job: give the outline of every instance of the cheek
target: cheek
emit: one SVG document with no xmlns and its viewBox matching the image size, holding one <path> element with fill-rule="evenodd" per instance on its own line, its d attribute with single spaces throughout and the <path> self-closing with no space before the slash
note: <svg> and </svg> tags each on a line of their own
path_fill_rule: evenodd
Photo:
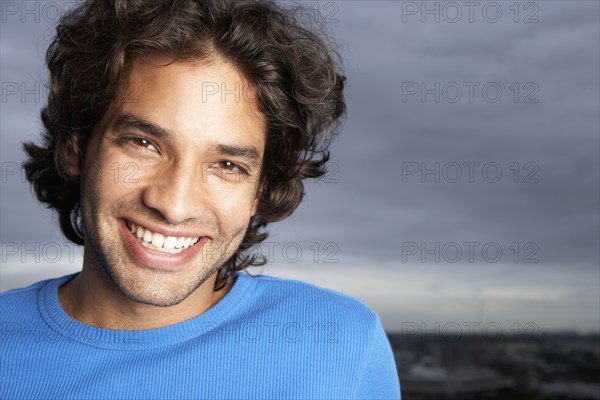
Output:
<svg viewBox="0 0 600 400">
<path fill-rule="evenodd" d="M 140 169 L 137 164 L 130 161 L 113 157 L 109 157 L 109 154 L 102 154 L 104 157 L 98 157 L 93 160 L 86 163 L 84 171 L 82 175 L 82 195 L 87 196 L 92 196 L 95 201 L 106 203 L 119 198 L 135 189 L 141 179 Z"/>
<path fill-rule="evenodd" d="M 223 189 L 214 191 L 212 198 L 213 206 L 224 225 L 239 229 L 245 229 L 254 212 L 255 196 L 255 190 L 249 187 L 247 188 L 241 188 L 237 190 L 229 190 Z"/>
</svg>

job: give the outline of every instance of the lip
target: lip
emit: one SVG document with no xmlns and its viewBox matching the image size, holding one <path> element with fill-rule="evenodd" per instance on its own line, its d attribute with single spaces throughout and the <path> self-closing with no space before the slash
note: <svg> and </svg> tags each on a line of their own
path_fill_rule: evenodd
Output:
<svg viewBox="0 0 600 400">
<path fill-rule="evenodd" d="M 138 238 L 131 232 L 127 226 L 125 219 L 119 218 L 118 222 L 120 231 L 125 243 L 125 248 L 132 258 L 136 259 L 144 265 L 152 268 L 174 270 L 182 268 L 194 259 L 197 254 L 201 252 L 209 238 L 202 235 L 196 244 L 176 254 L 171 254 L 152 249 L 144 246 L 140 243 Z"/>
</svg>

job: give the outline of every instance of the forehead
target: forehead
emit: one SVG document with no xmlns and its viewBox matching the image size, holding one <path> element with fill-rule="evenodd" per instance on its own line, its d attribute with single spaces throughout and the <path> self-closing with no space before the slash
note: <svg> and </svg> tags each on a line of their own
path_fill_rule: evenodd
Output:
<svg viewBox="0 0 600 400">
<path fill-rule="evenodd" d="M 263 142 L 267 133 L 264 115 L 260 112 L 251 86 L 235 66 L 221 59 L 172 62 L 171 58 L 160 56 L 135 60 L 121 86 L 120 94 L 110 107 L 107 124 L 124 114 L 137 115 L 178 134 L 183 135 L 190 139 L 202 139 L 219 140 L 226 136 L 228 140 L 249 140 Z"/>
</svg>

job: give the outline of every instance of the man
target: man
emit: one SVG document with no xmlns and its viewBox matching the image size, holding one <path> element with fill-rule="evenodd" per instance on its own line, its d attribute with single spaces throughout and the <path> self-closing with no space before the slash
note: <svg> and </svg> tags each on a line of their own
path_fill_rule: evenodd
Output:
<svg viewBox="0 0 600 400">
<path fill-rule="evenodd" d="M 184 0 L 178 1 L 90 0 L 63 17 L 46 57 L 51 77 L 51 94 L 41 116 L 46 130 L 42 146 L 26 143 L 26 173 L 40 200 L 57 210 L 64 235 L 85 248 L 82 272 L 4 293 L 0 299 L 3 323 L 0 398 L 199 398 L 248 399 L 312 398 L 317 399 L 399 398 L 399 384 L 392 354 L 378 316 L 354 298 L 303 283 L 241 273 L 246 267 L 263 263 L 251 250 L 266 238 L 265 225 L 290 215 L 303 197 L 302 179 L 320 176 L 329 155 L 327 147 L 344 111 L 343 76 L 338 72 L 332 52 L 321 37 L 304 28 L 275 3 L 249 0 Z"/>
</svg>

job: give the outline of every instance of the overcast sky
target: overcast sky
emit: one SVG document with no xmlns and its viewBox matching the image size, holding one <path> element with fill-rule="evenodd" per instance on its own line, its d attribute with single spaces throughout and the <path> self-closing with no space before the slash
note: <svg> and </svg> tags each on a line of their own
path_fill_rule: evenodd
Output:
<svg viewBox="0 0 600 400">
<path fill-rule="evenodd" d="M 400 330 L 414 323 L 435 329 L 435 324 L 496 323 L 504 332 L 529 324 L 543 330 L 599 331 L 600 297 L 599 246 L 600 118 L 599 1 L 477 2 L 325 1 L 305 3 L 313 15 L 320 17 L 338 45 L 347 77 L 348 120 L 333 147 L 333 163 L 327 176 L 308 186 L 306 199 L 291 218 L 273 226 L 263 250 L 271 260 L 261 273 L 307 281 L 358 297 L 379 313 L 387 330 Z M 40 130 L 39 111 L 45 100 L 43 55 L 53 33 L 57 10 L 67 8 L 68 2 L 25 2 L 3 2 L 2 7 L 1 56 L 1 131 L 2 191 L 1 195 L 2 291 L 80 269 L 82 252 L 65 243 L 52 214 L 35 201 L 18 168 L 24 157 L 19 142 L 38 137 Z"/>
</svg>

